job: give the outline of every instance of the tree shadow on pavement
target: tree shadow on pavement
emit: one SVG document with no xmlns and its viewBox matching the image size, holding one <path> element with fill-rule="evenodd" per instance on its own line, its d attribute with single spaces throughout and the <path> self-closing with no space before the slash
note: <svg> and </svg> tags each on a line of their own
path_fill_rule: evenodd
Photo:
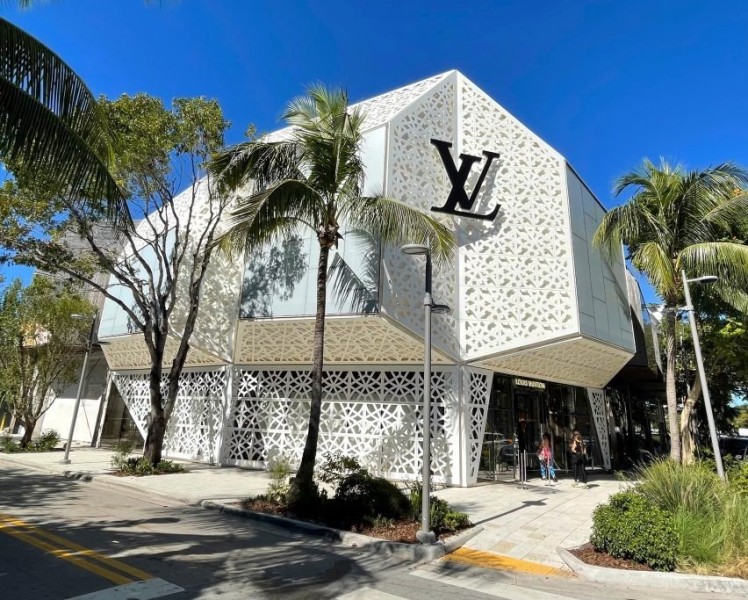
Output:
<svg viewBox="0 0 748 600">
<path fill-rule="evenodd" d="M 334 544 L 312 537 L 286 531 L 275 526 L 185 505 L 165 505 L 156 498 L 133 497 L 124 489 L 105 488 L 56 476 L 11 469 L 0 472 L 0 511 L 11 514 L 73 542 L 124 562 L 184 588 L 185 592 L 172 596 L 176 599 L 220 596 L 242 598 L 331 599 L 362 587 L 375 585 L 384 571 L 408 565 L 400 557 L 380 555 Z M 102 580 L 102 590 L 109 583 Z"/>
</svg>

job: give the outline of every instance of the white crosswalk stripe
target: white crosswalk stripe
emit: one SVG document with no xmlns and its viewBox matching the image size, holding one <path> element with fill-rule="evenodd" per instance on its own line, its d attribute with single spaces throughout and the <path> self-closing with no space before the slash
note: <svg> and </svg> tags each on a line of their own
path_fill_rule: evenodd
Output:
<svg viewBox="0 0 748 600">
<path fill-rule="evenodd" d="M 483 578 L 476 577 L 468 573 L 442 573 L 426 570 L 412 571 L 411 575 L 474 591 L 508 600 L 574 600 L 574 597 L 530 589 L 495 581 L 487 581 Z"/>
<path fill-rule="evenodd" d="M 402 596 L 397 596 L 368 587 L 364 587 L 350 593 L 337 597 L 337 600 L 402 600 Z"/>
<path fill-rule="evenodd" d="M 496 581 L 488 581 L 484 578 L 467 573 L 441 573 L 428 569 L 412 571 L 410 575 L 426 579 L 433 582 L 438 582 L 443 585 L 456 587 L 507 600 L 574 600 L 574 597 L 532 589 L 524 588 Z M 355 591 L 337 597 L 336 600 L 408 600 L 407 596 L 395 595 L 368 587 L 364 587 Z M 454 598 L 462 597 L 455 589 Z"/>
</svg>

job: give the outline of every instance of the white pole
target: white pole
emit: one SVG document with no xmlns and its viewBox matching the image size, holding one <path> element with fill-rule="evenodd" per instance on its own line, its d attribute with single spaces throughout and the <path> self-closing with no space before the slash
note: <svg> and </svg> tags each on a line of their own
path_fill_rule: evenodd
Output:
<svg viewBox="0 0 748 600">
<path fill-rule="evenodd" d="M 69 456 L 73 437 L 81 400 L 83 386 L 85 378 L 89 356 L 95 332 L 96 316 L 94 316 L 91 325 L 90 332 L 88 337 L 84 359 L 80 375 L 77 392 L 72 419 L 65 449 L 64 457 L 60 462 L 63 464 L 70 464 Z"/>
<path fill-rule="evenodd" d="M 431 360 L 431 313 L 433 301 L 431 294 L 431 287 L 432 269 L 430 253 L 426 253 L 426 281 L 424 299 L 424 316 L 425 320 L 424 341 L 423 422 L 423 448 L 422 453 L 423 457 L 422 472 L 422 502 L 421 529 L 417 534 L 418 542 L 425 544 L 433 544 L 436 540 L 435 534 L 430 527 L 430 482 L 431 478 L 430 467 L 430 428 L 431 424 L 430 411 L 431 400 L 430 396 Z"/>
<path fill-rule="evenodd" d="M 712 445 L 716 464 L 717 472 L 720 478 L 725 479 L 725 475 L 712 408 L 698 335 L 695 319 L 694 309 L 686 276 L 685 271 L 682 271 L 682 274 L 687 311 L 694 344 L 695 353 L 702 389 Z M 679 432 L 674 432 L 674 434 L 679 434 Z"/>
</svg>

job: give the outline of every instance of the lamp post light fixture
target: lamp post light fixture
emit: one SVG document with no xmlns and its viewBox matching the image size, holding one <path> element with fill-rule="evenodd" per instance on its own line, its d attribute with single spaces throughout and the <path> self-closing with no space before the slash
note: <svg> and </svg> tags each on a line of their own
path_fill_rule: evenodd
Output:
<svg viewBox="0 0 748 600">
<path fill-rule="evenodd" d="M 71 318 L 78 320 L 84 320 L 91 319 L 91 324 L 89 334 L 87 340 L 85 353 L 78 384 L 72 419 L 65 448 L 64 458 L 59 462 L 63 464 L 70 464 L 69 456 L 73 437 L 81 400 L 83 386 L 90 352 L 96 332 L 95 327 L 97 320 L 97 312 L 91 317 L 86 315 L 76 314 L 72 314 Z"/>
<path fill-rule="evenodd" d="M 402 253 L 410 255 L 424 255 L 426 259 L 425 290 L 423 303 L 425 323 L 424 328 L 424 363 L 423 386 L 423 438 L 422 489 L 421 528 L 416 535 L 418 541 L 423 544 L 431 544 L 436 541 L 436 537 L 430 526 L 430 494 L 431 458 L 430 454 L 431 414 L 431 347 L 432 343 L 431 326 L 431 317 L 432 313 L 443 314 L 450 312 L 450 307 L 442 304 L 434 304 L 432 296 L 432 266 L 431 253 L 428 246 L 419 244 L 405 244 L 401 248 Z"/>
<path fill-rule="evenodd" d="M 685 270 L 682 270 L 682 275 L 686 305 L 683 310 L 687 310 L 694 345 L 694 349 L 701 383 L 712 446 L 716 464 L 717 472 L 720 478 L 725 479 L 723 463 L 719 447 L 719 440 L 717 435 L 713 412 L 707 383 L 706 376 L 695 319 L 694 309 L 690 293 L 689 283 L 713 283 L 719 279 L 715 276 L 705 276 L 689 279 L 686 276 Z"/>
</svg>

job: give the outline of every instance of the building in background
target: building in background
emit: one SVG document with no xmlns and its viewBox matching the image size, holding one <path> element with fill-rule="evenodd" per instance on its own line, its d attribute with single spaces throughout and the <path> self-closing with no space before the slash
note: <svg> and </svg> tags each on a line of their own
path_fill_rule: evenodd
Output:
<svg viewBox="0 0 748 600">
<path fill-rule="evenodd" d="M 363 158 L 366 169 L 365 193 L 380 192 L 426 211 L 444 205 L 453 188 L 438 146 L 447 147 L 457 168 L 462 154 L 479 157 L 463 189 L 476 192 L 472 214 L 487 215 L 500 205 L 495 221 L 439 214 L 456 232 L 458 248 L 452 261 L 434 269 L 434 301 L 452 306 L 452 314 L 434 315 L 431 431 L 434 478 L 450 485 L 473 485 L 480 475 L 493 478 L 502 466 L 500 447 L 522 430 L 530 447 L 548 430 L 557 449 L 566 448 L 571 432 L 577 428 L 590 442 L 597 465 L 612 468 L 611 442 L 619 449 L 611 401 L 628 385 L 627 375 L 605 390 L 637 355 L 642 303 L 632 297 L 621 252 L 607 259 L 590 242 L 605 210 L 565 159 L 462 75 L 452 71 L 359 103 L 366 116 Z M 276 456 L 299 461 L 307 429 L 318 245 L 309 231 L 299 231 L 297 236 L 238 262 L 216 254 L 205 280 L 201 308 L 165 445 L 167 456 L 262 468 Z M 423 312 L 424 262 L 356 231 L 346 231 L 332 261 L 325 348 L 326 371 L 319 451 L 357 456 L 370 470 L 392 478 L 416 478 L 420 471 L 422 427 Z M 142 339 L 113 302 L 104 304 L 99 334 L 114 383 L 111 393 L 122 400 L 140 434 L 144 434 L 149 407 L 147 378 L 148 355 Z M 564 452 L 556 450 L 557 461 L 566 464 Z"/>
</svg>

